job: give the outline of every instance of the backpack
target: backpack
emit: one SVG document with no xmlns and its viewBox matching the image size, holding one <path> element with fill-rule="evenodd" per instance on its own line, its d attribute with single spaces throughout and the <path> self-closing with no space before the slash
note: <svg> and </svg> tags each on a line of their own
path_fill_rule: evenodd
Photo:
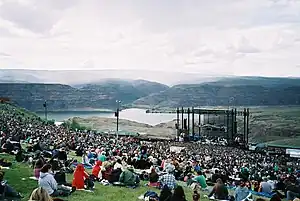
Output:
<svg viewBox="0 0 300 201">
<path fill-rule="evenodd" d="M 149 198 L 150 201 L 151 199 L 154 200 L 158 200 L 159 198 L 158 194 L 155 192 L 151 191 L 147 191 L 144 195 L 144 198 Z"/>
</svg>

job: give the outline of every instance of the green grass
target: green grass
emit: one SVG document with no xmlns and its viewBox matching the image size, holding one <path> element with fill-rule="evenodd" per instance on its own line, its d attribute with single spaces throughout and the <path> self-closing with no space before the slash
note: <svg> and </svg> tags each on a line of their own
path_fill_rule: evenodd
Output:
<svg viewBox="0 0 300 201">
<path fill-rule="evenodd" d="M 77 201 L 81 200 L 88 201 L 134 201 L 138 200 L 138 197 L 143 194 L 148 190 L 156 191 L 159 195 L 159 191 L 153 188 L 146 187 L 142 185 L 136 189 L 132 189 L 121 187 L 104 186 L 98 183 L 95 184 L 95 189 L 94 193 L 91 193 L 82 191 L 78 191 L 73 194 L 65 199 L 69 201 Z M 5 170 L 5 178 L 11 186 L 24 195 L 24 200 L 28 200 L 31 193 L 37 186 L 37 181 L 31 180 L 30 181 L 29 177 L 33 176 L 33 170 L 28 164 L 20 163 L 13 162 L 12 166 L 9 170 Z M 187 200 L 190 201 L 192 200 L 192 191 L 188 188 L 184 187 L 186 195 Z M 1 155 L 0 157 L 13 161 L 13 157 L 6 155 Z M 68 182 L 71 182 L 73 177 L 72 175 L 67 175 Z M 205 193 L 201 193 L 201 200 L 208 200 L 203 197 Z"/>
</svg>

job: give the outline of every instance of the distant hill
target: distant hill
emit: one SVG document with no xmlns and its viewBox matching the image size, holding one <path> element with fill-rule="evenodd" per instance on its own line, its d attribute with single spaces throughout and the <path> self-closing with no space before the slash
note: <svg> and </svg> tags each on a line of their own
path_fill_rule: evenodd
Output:
<svg viewBox="0 0 300 201">
<path fill-rule="evenodd" d="M 205 106 L 216 106 L 237 105 L 241 106 L 260 105 L 300 105 L 300 78 L 274 78 L 252 77 L 236 77 L 234 78 L 225 78 L 217 81 L 198 84 L 188 84 L 176 85 L 162 92 L 148 95 L 137 100 L 132 104 L 136 106 L 141 105 L 149 105 L 152 107 L 174 107 Z"/>
<path fill-rule="evenodd" d="M 74 86 L 89 84 L 100 83 L 113 79 L 132 80 L 137 80 L 139 79 L 166 84 L 171 86 L 176 84 L 189 83 L 201 83 L 207 81 L 211 81 L 216 79 L 216 77 L 221 77 L 225 75 L 205 74 L 174 72 L 153 71 L 149 70 L 119 70 L 115 69 L 99 70 L 36 70 L 14 69 L 0 69 L 0 83 L 5 83 L 10 82 L 17 83 L 15 82 L 24 83 L 36 83 L 59 84 L 64 84 Z"/>
<path fill-rule="evenodd" d="M 44 111 L 43 104 L 46 99 L 48 106 L 48 110 L 56 111 L 59 110 L 69 110 L 89 108 L 100 109 L 98 108 L 115 109 L 116 105 L 116 100 L 121 100 L 123 105 L 130 104 L 134 101 L 142 97 L 152 93 L 156 93 L 168 89 L 168 86 L 158 83 L 139 80 L 133 81 L 112 80 L 98 84 L 92 84 L 84 85 L 79 88 L 76 88 L 68 85 L 56 84 L 13 83 L 0 83 L 0 97 L 8 97 L 14 102 L 23 107 L 32 111 Z"/>
<path fill-rule="evenodd" d="M 78 85 L 51 84 L 27 83 L 0 83 L 0 97 L 7 97 L 21 106 L 33 111 L 38 111 L 43 110 L 43 103 L 47 99 L 49 110 L 69 110 L 89 108 L 92 109 L 115 109 L 116 105 L 116 100 L 121 100 L 123 106 L 130 107 L 147 107 L 152 108 L 161 107 L 176 108 L 174 107 L 209 106 L 250 106 L 273 105 L 300 105 L 300 78 L 274 78 L 252 77 L 233 77 L 231 78 L 220 78 L 216 81 L 199 84 L 183 84 L 170 87 L 160 83 L 143 80 L 130 80 L 110 79 Z"/>
</svg>

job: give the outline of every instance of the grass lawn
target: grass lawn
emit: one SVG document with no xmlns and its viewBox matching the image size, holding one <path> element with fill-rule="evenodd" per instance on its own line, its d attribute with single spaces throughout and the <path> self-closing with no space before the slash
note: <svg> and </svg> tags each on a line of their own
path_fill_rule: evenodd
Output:
<svg viewBox="0 0 300 201">
<path fill-rule="evenodd" d="M 120 187 L 104 186 L 100 184 L 96 183 L 95 185 L 95 189 L 94 193 L 91 193 L 82 191 L 78 191 L 73 194 L 69 197 L 64 200 L 73 201 L 83 200 L 86 201 L 97 201 L 101 200 L 106 201 L 134 201 L 138 200 L 138 197 L 143 194 L 148 190 L 156 191 L 159 195 L 159 191 L 153 188 L 146 187 L 142 185 L 135 189 L 131 189 Z M 13 162 L 12 167 L 8 170 L 4 170 L 5 172 L 5 178 L 11 186 L 24 195 L 24 200 L 28 200 L 31 193 L 37 186 L 37 181 L 31 180 L 30 181 L 29 177 L 33 176 L 33 169 L 26 164 Z M 192 192 L 189 188 L 185 188 L 186 197 L 188 201 L 192 201 Z M 1 155 L 1 157 L 12 161 L 15 159 L 8 155 Z M 68 175 L 67 179 L 70 183 L 72 180 L 72 175 Z M 203 197 L 205 193 L 201 193 L 201 200 L 208 200 Z"/>
</svg>

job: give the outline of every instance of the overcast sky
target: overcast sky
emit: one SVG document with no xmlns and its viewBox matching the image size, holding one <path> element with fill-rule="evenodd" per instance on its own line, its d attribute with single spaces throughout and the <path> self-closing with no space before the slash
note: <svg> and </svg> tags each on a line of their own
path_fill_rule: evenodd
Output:
<svg viewBox="0 0 300 201">
<path fill-rule="evenodd" d="M 0 0 L 0 68 L 11 69 L 15 68 L 30 69 L 118 69 L 137 69 L 214 73 L 232 75 L 292 76 L 300 76 L 300 0 L 154 0 L 41 0 Z"/>
</svg>

